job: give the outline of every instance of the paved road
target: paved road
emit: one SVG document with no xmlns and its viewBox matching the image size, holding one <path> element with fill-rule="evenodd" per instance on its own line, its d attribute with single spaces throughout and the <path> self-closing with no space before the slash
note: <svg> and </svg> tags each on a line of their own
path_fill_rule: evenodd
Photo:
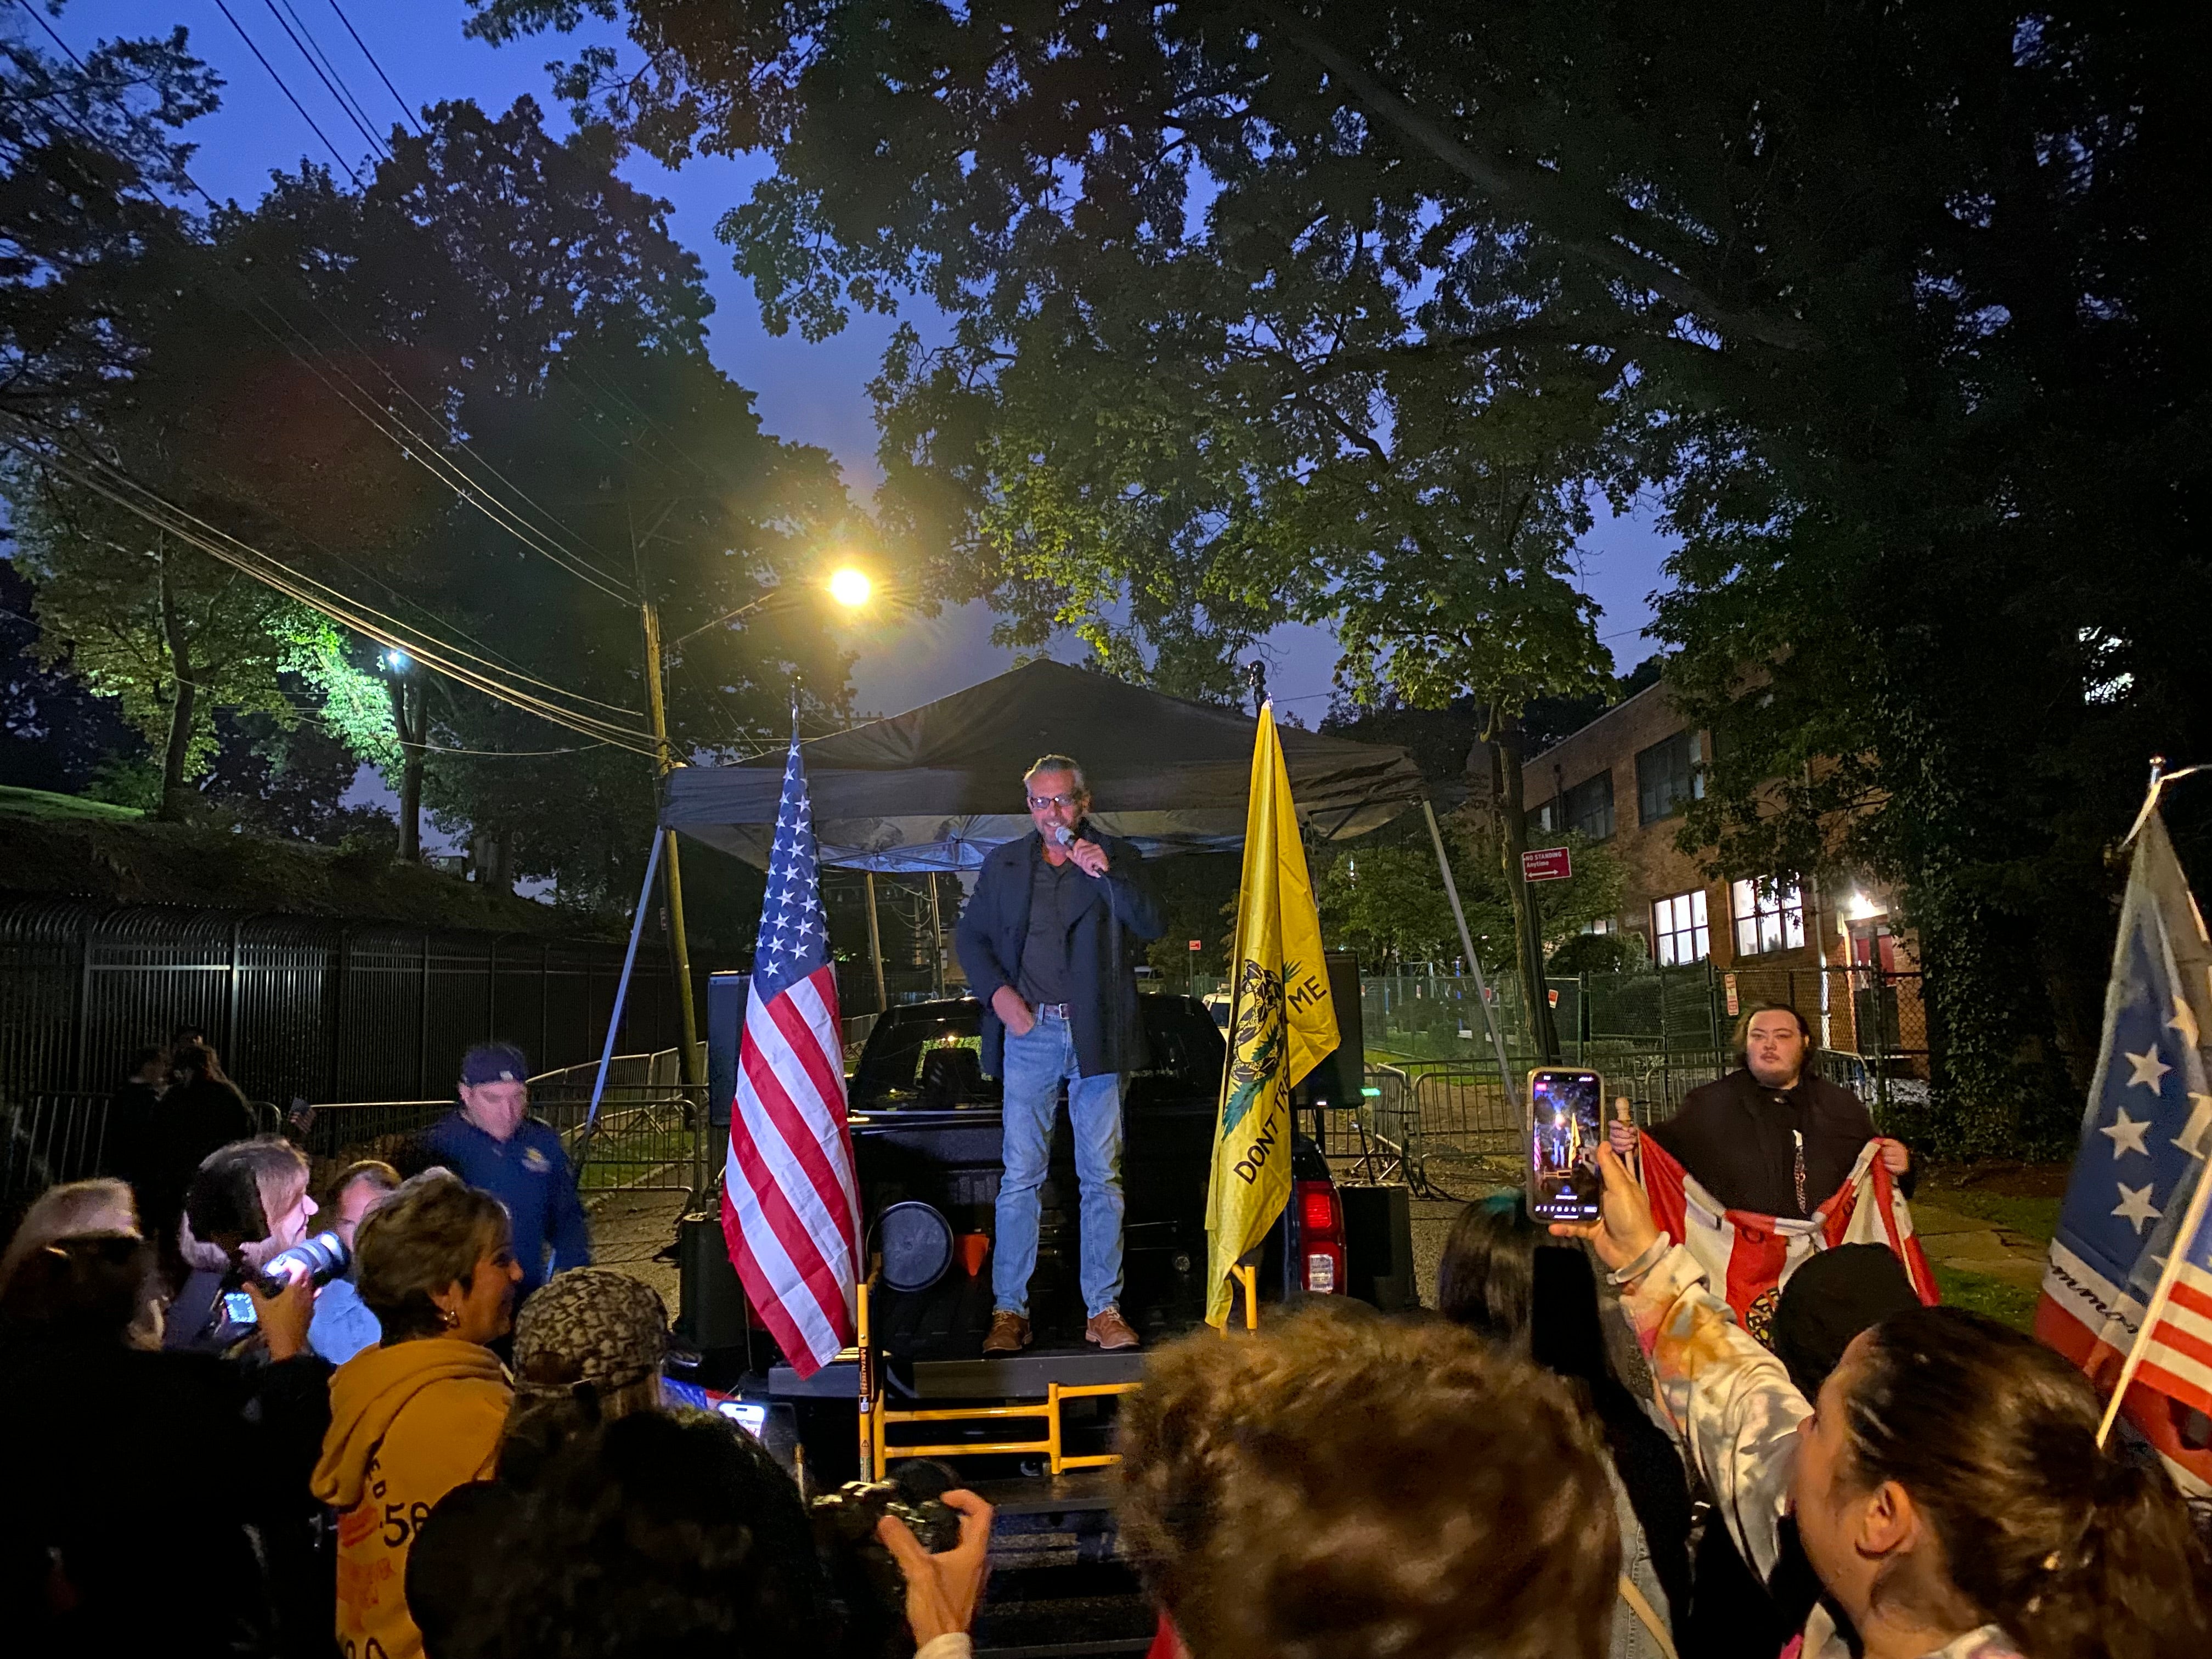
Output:
<svg viewBox="0 0 2212 1659">
<path fill-rule="evenodd" d="M 618 1191 L 592 1194 L 586 1204 L 591 1218 L 595 1261 L 601 1266 L 617 1268 L 647 1283 L 660 1294 L 672 1319 L 679 1304 L 679 1268 L 672 1260 L 659 1260 L 660 1253 L 670 1249 L 676 1237 L 678 1222 L 684 1211 L 685 1194 L 678 1193 L 628 1193 Z"/>
</svg>

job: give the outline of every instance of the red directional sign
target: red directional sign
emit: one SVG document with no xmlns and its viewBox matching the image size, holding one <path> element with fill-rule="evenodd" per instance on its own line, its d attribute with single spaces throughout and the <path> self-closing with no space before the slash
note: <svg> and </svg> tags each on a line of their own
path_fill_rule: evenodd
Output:
<svg viewBox="0 0 2212 1659">
<path fill-rule="evenodd" d="M 1533 882 L 1569 878 L 1572 872 L 1569 849 L 1565 846 L 1526 851 L 1520 856 L 1524 880 Z"/>
</svg>

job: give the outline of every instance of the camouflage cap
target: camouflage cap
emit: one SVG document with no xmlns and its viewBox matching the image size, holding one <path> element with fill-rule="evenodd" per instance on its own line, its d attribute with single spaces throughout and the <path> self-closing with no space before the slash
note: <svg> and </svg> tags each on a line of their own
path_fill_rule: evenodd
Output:
<svg viewBox="0 0 2212 1659">
<path fill-rule="evenodd" d="M 667 1316 L 663 1300 L 652 1287 L 628 1275 L 606 1268 L 583 1267 L 557 1274 L 527 1300 L 516 1321 L 513 1352 L 516 1392 L 524 1397 L 566 1395 L 578 1383 L 589 1382 L 603 1393 L 631 1386 L 659 1369 L 667 1346 Z"/>
</svg>

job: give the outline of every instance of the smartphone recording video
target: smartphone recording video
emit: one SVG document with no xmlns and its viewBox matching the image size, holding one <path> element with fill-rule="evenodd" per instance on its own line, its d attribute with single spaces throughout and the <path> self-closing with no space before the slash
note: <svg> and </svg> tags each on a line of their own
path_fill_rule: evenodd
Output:
<svg viewBox="0 0 2212 1659">
<path fill-rule="evenodd" d="M 1599 1217 L 1601 1182 L 1596 1155 L 1605 1133 L 1601 1117 L 1602 1079 L 1596 1072 L 1540 1067 L 1529 1074 L 1530 1131 L 1528 1202 L 1531 1216 L 1544 1222 L 1588 1222 Z"/>
</svg>

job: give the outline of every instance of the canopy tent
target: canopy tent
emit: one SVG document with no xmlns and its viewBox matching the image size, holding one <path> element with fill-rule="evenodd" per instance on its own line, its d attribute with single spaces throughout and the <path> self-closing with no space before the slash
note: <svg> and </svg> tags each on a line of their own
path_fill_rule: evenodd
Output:
<svg viewBox="0 0 2212 1659">
<path fill-rule="evenodd" d="M 1254 738 L 1251 715 L 1191 702 L 1066 665 L 1042 659 L 911 711 L 802 744 L 822 863 L 893 873 L 975 868 L 990 849 L 1030 830 L 1018 793 L 1021 775 L 1042 754 L 1066 753 L 1080 762 L 1099 807 L 1091 817 L 1106 832 L 1133 840 L 1149 856 L 1171 851 L 1236 848 L 1243 840 Z M 1301 821 L 1324 842 L 1355 836 L 1380 827 L 1429 793 L 1419 769 L 1403 750 L 1289 728 L 1279 734 Z M 677 769 L 664 782 L 661 825 L 764 866 L 779 803 L 786 757 L 779 750 L 734 766 Z"/>
</svg>

